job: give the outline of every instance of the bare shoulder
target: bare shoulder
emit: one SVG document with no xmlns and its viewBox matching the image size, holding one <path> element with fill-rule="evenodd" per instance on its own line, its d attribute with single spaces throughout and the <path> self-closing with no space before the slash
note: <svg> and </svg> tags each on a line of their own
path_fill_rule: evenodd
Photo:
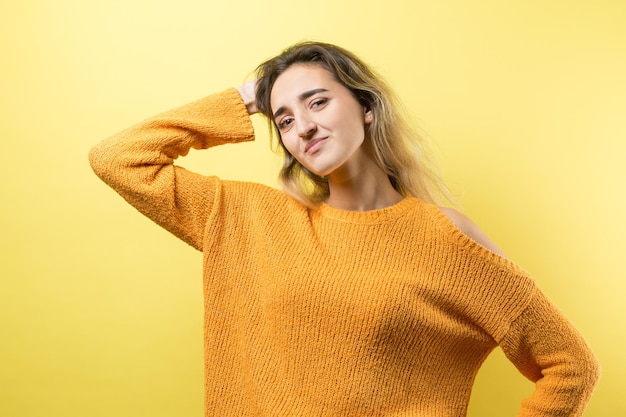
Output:
<svg viewBox="0 0 626 417">
<path fill-rule="evenodd" d="M 459 229 L 467 236 L 476 242 L 493 252 L 505 257 L 503 253 L 495 244 L 471 219 L 455 209 L 444 207 L 440 207 L 441 212 L 445 214 L 454 224 Z"/>
</svg>

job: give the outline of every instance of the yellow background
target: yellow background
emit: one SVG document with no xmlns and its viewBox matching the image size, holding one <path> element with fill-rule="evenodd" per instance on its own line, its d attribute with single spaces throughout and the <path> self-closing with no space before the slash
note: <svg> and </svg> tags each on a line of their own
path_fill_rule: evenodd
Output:
<svg viewBox="0 0 626 417">
<path fill-rule="evenodd" d="M 540 285 L 582 331 L 601 360 L 604 375 L 585 415 L 599 417 L 625 415 L 622 385 L 626 370 L 624 357 L 626 236 L 626 3 L 620 0 L 440 1 L 319 0 L 314 2 L 274 1 L 21 0 L 0 5 L 1 224 L 0 307 L 0 416 L 203 416 L 201 255 L 139 215 L 92 173 L 87 161 L 87 150 L 98 141 L 145 117 L 244 81 L 259 62 L 297 40 L 312 39 L 334 42 L 356 52 L 387 77 L 428 137 L 434 141 L 445 177 L 460 198 L 463 208 L 506 253 L 534 275 Z M 269 150 L 264 122 L 255 120 L 261 138 L 257 142 L 194 153 L 180 163 L 202 172 L 273 184 L 278 162 Z M 479 374 L 469 416 L 514 416 L 521 399 L 533 389 L 496 350 Z"/>
</svg>

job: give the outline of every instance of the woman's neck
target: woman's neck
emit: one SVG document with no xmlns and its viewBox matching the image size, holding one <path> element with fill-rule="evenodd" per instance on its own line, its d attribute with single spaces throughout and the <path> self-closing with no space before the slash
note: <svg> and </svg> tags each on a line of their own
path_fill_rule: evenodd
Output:
<svg viewBox="0 0 626 417">
<path fill-rule="evenodd" d="M 398 191 L 394 189 L 387 175 L 376 164 L 368 164 L 367 169 L 360 169 L 356 172 L 351 172 L 347 169 L 332 173 L 328 176 L 329 192 L 329 196 L 325 202 L 330 206 L 339 209 L 354 211 L 365 211 L 385 208 L 394 205 L 404 198 Z"/>
</svg>

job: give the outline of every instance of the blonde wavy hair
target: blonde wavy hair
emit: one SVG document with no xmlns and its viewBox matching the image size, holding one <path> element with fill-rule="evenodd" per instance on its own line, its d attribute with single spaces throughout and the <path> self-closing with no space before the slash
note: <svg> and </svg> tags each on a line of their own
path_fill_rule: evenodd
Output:
<svg viewBox="0 0 626 417">
<path fill-rule="evenodd" d="M 364 144 L 377 164 L 384 170 L 394 188 L 403 196 L 413 195 L 429 203 L 440 204 L 451 199 L 447 188 L 434 169 L 434 165 L 424 149 L 423 142 L 409 124 L 394 93 L 378 74 L 352 53 L 335 45 L 319 42 L 306 41 L 291 46 L 278 55 L 264 62 L 257 67 L 256 104 L 260 113 L 267 117 L 271 133 L 280 138 L 280 134 L 273 120 L 270 102 L 270 95 L 275 82 L 282 73 L 294 64 L 316 64 L 329 71 L 337 81 L 344 85 L 365 108 L 372 111 L 373 121 L 367 126 Z M 311 172 L 301 165 L 287 150 L 280 139 L 279 145 L 284 155 L 284 162 L 279 177 L 286 192 L 309 207 L 313 207 L 326 200 L 329 194 L 328 180 Z"/>
</svg>

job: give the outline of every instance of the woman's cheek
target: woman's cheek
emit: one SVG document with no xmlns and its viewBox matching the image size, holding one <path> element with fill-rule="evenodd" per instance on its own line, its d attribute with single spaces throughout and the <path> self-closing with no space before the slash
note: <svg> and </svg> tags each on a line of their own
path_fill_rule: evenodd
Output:
<svg viewBox="0 0 626 417">
<path fill-rule="evenodd" d="M 297 145 L 292 138 L 288 135 L 284 135 L 281 139 L 282 143 L 285 148 L 292 156 L 297 157 Z"/>
</svg>

